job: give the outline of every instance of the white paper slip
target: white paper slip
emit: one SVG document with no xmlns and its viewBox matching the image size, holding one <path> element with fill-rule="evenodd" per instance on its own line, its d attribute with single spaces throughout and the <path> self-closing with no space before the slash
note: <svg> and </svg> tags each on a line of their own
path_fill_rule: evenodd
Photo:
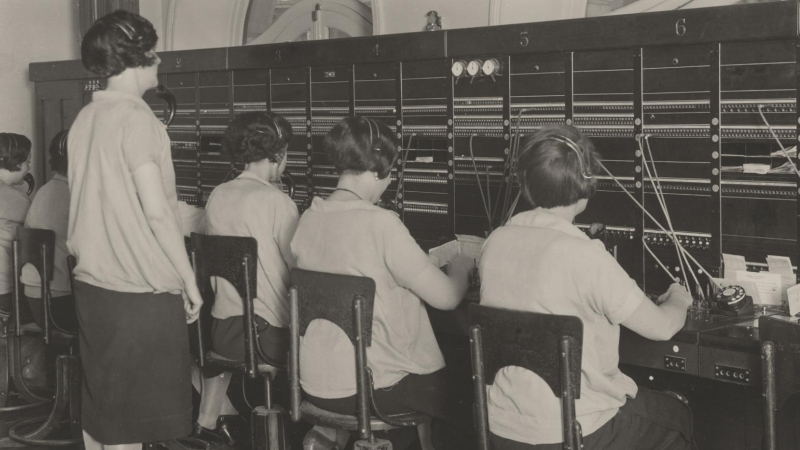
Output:
<svg viewBox="0 0 800 450">
<path fill-rule="evenodd" d="M 460 245 L 458 241 L 454 240 L 429 250 L 429 257 L 434 264 L 438 267 L 442 267 L 451 261 L 454 256 L 461 254 Z"/>
<path fill-rule="evenodd" d="M 781 275 L 767 272 L 749 272 L 740 270 L 736 272 L 736 281 L 741 282 L 747 281 L 754 284 L 760 298 L 758 302 L 753 298 L 755 303 L 766 305 L 781 305 Z"/>
<path fill-rule="evenodd" d="M 722 255 L 723 257 L 724 269 L 723 278 L 728 279 L 735 279 L 735 272 L 740 270 L 744 271 L 747 269 L 745 260 L 744 256 L 727 254 L 723 253 Z"/>
<path fill-rule="evenodd" d="M 795 316 L 800 312 L 800 285 L 796 285 L 791 287 L 787 290 L 790 315 Z"/>
<path fill-rule="evenodd" d="M 461 255 L 472 258 L 476 261 L 476 264 L 479 263 L 483 246 L 486 240 L 485 238 L 469 235 L 456 235 L 456 238 L 460 245 Z"/>
<path fill-rule="evenodd" d="M 766 259 L 769 268 L 769 272 L 781 275 L 782 289 L 781 298 L 783 302 L 787 302 L 787 289 L 792 286 L 796 285 L 796 278 L 793 270 L 791 261 L 789 257 L 768 255 Z"/>
</svg>

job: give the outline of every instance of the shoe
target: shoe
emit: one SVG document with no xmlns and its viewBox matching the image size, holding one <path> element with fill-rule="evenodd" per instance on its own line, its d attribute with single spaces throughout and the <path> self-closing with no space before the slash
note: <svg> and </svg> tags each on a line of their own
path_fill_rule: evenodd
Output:
<svg viewBox="0 0 800 450">
<path fill-rule="evenodd" d="M 349 433 L 343 430 L 339 430 L 318 426 L 314 426 L 306 435 L 303 440 L 303 450 L 343 450 L 349 441 Z"/>
<path fill-rule="evenodd" d="M 216 434 L 223 438 L 228 445 L 233 446 L 239 444 L 246 443 L 250 437 L 250 425 L 244 418 L 238 415 L 223 415 L 218 418 L 217 423 Z"/>
<path fill-rule="evenodd" d="M 208 429 L 196 422 L 194 425 L 190 438 L 204 442 L 209 444 L 209 448 L 230 448 L 231 443 L 229 443 L 225 437 L 221 435 L 215 430 Z"/>
</svg>

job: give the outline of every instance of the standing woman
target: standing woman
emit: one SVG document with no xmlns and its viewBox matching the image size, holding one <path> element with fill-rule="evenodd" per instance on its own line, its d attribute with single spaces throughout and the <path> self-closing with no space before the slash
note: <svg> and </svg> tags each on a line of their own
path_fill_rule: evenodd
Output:
<svg viewBox="0 0 800 450">
<path fill-rule="evenodd" d="M 93 94 L 92 102 L 82 109 L 68 134 L 70 201 L 68 248 L 77 259 L 75 271 L 76 306 L 80 330 L 80 348 L 83 371 L 82 422 L 86 449 L 140 449 L 142 443 L 185 436 L 191 432 L 191 367 L 186 323 L 196 320 L 202 302 L 181 234 L 170 142 L 165 129 L 142 99 L 144 92 L 157 86 L 158 57 L 153 50 L 158 38 L 152 24 L 140 16 L 120 10 L 99 19 L 85 35 L 81 47 L 83 66 L 107 80 L 107 88 Z"/>
<path fill-rule="evenodd" d="M 23 183 L 23 179 L 30 169 L 31 142 L 27 137 L 12 133 L 0 133 L 0 314 L 9 315 L 11 311 L 11 292 L 13 287 L 12 248 L 12 243 L 16 237 L 16 228 L 22 225 L 31 203 L 27 196 L 14 187 Z"/>
</svg>

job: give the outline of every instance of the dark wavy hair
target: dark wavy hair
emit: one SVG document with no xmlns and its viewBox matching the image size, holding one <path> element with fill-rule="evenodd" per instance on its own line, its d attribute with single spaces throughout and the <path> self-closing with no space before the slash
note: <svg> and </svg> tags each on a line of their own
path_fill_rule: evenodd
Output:
<svg viewBox="0 0 800 450">
<path fill-rule="evenodd" d="M 285 155 L 283 150 L 293 137 L 292 127 L 286 119 L 279 115 L 271 115 L 264 112 L 248 112 L 239 115 L 229 123 L 222 140 L 222 149 L 235 161 L 245 163 L 257 162 L 266 158 L 272 162 L 279 163 Z"/>
<path fill-rule="evenodd" d="M 545 127 L 526 139 L 521 145 L 521 149 L 516 164 L 516 171 L 526 199 L 534 206 L 548 208 L 571 205 L 582 199 L 589 199 L 596 191 L 596 179 L 595 174 L 599 172 L 599 157 L 592 142 L 575 127 L 563 125 Z M 572 149 L 567 143 L 563 142 L 562 138 L 567 138 L 577 145 L 579 153 Z M 591 178 L 584 178 L 584 173 Z M 583 159 L 583 165 L 579 159 Z"/>
<path fill-rule="evenodd" d="M 50 156 L 49 163 L 52 171 L 62 174 L 66 174 L 68 169 L 67 146 L 67 138 L 68 130 L 62 130 L 55 135 L 51 141 L 48 152 Z"/>
<path fill-rule="evenodd" d="M 98 19 L 87 32 L 84 36 L 81 45 L 81 56 L 84 67 L 104 78 L 118 75 L 128 68 L 135 67 L 144 67 L 152 65 L 156 59 L 153 55 L 146 54 L 154 49 L 159 38 L 152 24 L 146 19 L 136 14 L 123 10 L 117 10 Z"/>
<path fill-rule="evenodd" d="M 0 133 L 0 168 L 5 169 L 11 172 L 16 172 L 21 169 L 21 165 L 29 158 L 32 144 L 30 140 L 25 136 L 14 133 Z"/>
<path fill-rule="evenodd" d="M 380 178 L 384 179 L 389 176 L 399 154 L 399 143 L 394 133 L 385 123 L 362 117 L 356 116 L 343 119 L 332 128 L 326 136 L 323 142 L 323 148 L 339 174 L 348 173 L 358 174 L 368 171 L 376 172 Z"/>
</svg>

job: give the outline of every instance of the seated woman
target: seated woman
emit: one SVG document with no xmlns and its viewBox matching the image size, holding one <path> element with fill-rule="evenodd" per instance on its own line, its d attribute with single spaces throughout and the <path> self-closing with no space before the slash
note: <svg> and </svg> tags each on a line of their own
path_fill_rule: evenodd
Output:
<svg viewBox="0 0 800 450">
<path fill-rule="evenodd" d="M 298 268 L 373 278 L 376 284 L 372 345 L 367 350 L 367 358 L 374 375 L 375 398 L 379 407 L 386 413 L 419 411 L 460 426 L 470 427 L 471 415 L 468 404 L 460 412 L 458 392 L 453 388 L 456 383 L 445 375 L 445 361 L 434 336 L 424 303 L 443 310 L 453 310 L 464 297 L 467 287 L 467 276 L 474 263 L 466 258 L 451 261 L 450 276 L 446 275 L 433 264 L 411 236 L 396 214 L 375 205 L 391 181 L 391 170 L 399 154 L 399 147 L 392 131 L 385 124 L 360 117 L 342 119 L 325 137 L 323 147 L 339 175 L 337 187 L 328 199 L 316 198 L 301 218 L 292 245 Z M 340 328 L 326 321 L 313 321 L 300 343 L 300 381 L 309 401 L 326 410 L 351 415 L 356 411 L 356 383 L 353 345 Z M 452 433 L 467 443 L 451 448 L 467 448 L 472 445 L 466 432 Z M 404 448 L 398 442 L 394 448 Z"/>
<path fill-rule="evenodd" d="M 212 235 L 251 236 L 258 240 L 257 297 L 254 302 L 260 346 L 268 357 L 279 362 L 285 362 L 289 343 L 289 312 L 288 297 L 289 273 L 294 264 L 290 243 L 295 231 L 299 217 L 296 205 L 279 187 L 281 175 L 286 167 L 288 142 L 294 137 L 291 126 L 283 117 L 259 112 L 249 112 L 237 116 L 228 126 L 223 139 L 223 149 L 233 160 L 245 163 L 245 169 L 236 179 L 217 186 L 213 191 L 206 205 L 207 233 Z M 216 287 L 216 298 L 211 314 L 215 318 L 212 328 L 212 346 L 215 352 L 229 359 L 245 360 L 243 303 L 233 286 L 225 280 L 219 280 Z M 230 379 L 230 373 L 214 374 L 204 379 L 200 412 L 193 436 L 212 441 L 216 440 L 211 431 L 216 429 Z M 223 436 L 232 445 L 230 433 Z"/>
<path fill-rule="evenodd" d="M 60 131 L 52 140 L 49 148 L 51 169 L 54 173 L 53 178 L 40 189 L 33 201 L 25 219 L 25 228 L 32 228 L 53 230 L 56 235 L 53 270 L 53 278 L 50 283 L 52 320 L 64 331 L 77 332 L 77 320 L 74 301 L 69 284 L 69 272 L 67 262 L 68 251 L 66 245 L 69 217 L 70 194 L 67 179 L 67 131 Z M 43 318 L 43 303 L 41 299 L 41 280 L 38 272 L 31 264 L 26 264 L 23 268 L 21 280 L 24 285 L 24 292 L 34 320 L 40 327 L 44 327 Z"/>
<path fill-rule="evenodd" d="M 11 313 L 13 283 L 12 248 L 12 243 L 16 238 L 17 227 L 22 226 L 31 203 L 27 196 L 14 187 L 23 183 L 23 179 L 30 169 L 31 143 L 27 137 L 13 133 L 0 133 L 0 206 L 0 260 L 0 314 L 7 315 Z"/>
<path fill-rule="evenodd" d="M 656 307 L 599 242 L 590 239 L 572 223 L 595 192 L 598 157 L 591 142 L 572 126 L 554 126 L 542 129 L 523 143 L 516 167 L 523 193 L 535 209 L 517 214 L 502 228 L 495 230 L 485 244 L 480 265 L 482 305 L 540 313 L 576 316 L 582 320 L 584 329 L 581 394 L 576 403 L 577 418 L 582 427 L 586 449 L 691 449 L 691 412 L 679 401 L 659 393 L 637 389 L 637 384 L 618 369 L 620 324 L 649 339 L 667 340 L 680 330 L 692 300 L 684 288 L 674 283 Z M 561 403 L 543 380 L 531 372 L 516 366 L 501 369 L 488 391 L 489 422 L 494 449 L 561 449 Z"/>
</svg>

